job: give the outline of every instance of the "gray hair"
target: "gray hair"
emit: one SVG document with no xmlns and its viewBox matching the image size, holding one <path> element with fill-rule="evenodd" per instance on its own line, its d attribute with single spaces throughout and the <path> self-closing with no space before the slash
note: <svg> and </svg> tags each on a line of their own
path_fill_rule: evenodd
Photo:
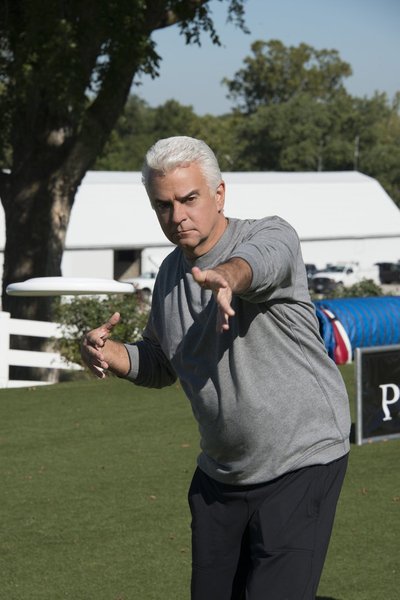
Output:
<svg viewBox="0 0 400 600">
<path fill-rule="evenodd" d="M 151 176 L 153 172 L 164 174 L 178 167 L 187 166 L 192 163 L 197 163 L 206 179 L 208 185 L 211 190 L 215 191 L 222 180 L 220 169 L 215 154 L 205 142 L 199 139 L 185 136 L 174 136 L 157 141 L 148 151 L 146 155 L 142 170 L 142 181 L 148 193 Z"/>
</svg>

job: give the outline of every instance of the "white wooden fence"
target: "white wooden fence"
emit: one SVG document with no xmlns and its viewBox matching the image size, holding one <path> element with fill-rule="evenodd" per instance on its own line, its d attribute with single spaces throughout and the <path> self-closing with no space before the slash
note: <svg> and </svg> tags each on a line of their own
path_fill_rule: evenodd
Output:
<svg viewBox="0 0 400 600">
<path fill-rule="evenodd" d="M 53 382 L 49 381 L 10 380 L 9 375 L 9 366 L 38 367 L 52 369 L 83 370 L 80 365 L 66 361 L 59 353 L 10 349 L 10 335 L 31 336 L 45 338 L 58 338 L 62 337 L 59 325 L 55 323 L 40 321 L 34 321 L 22 319 L 12 319 L 9 312 L 0 312 L 0 388 L 30 387 L 40 385 L 46 385 Z"/>
</svg>

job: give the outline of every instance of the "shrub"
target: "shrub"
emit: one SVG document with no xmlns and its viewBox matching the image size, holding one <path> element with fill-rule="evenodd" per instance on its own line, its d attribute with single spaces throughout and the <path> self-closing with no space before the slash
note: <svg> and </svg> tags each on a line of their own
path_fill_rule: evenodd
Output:
<svg viewBox="0 0 400 600">
<path fill-rule="evenodd" d="M 122 320 L 113 328 L 112 335 L 113 340 L 133 342 L 139 340 L 147 320 L 149 304 L 141 299 L 135 294 L 123 295 L 100 296 L 96 297 L 90 296 L 75 297 L 70 301 L 64 302 L 56 301 L 54 308 L 55 319 L 60 325 L 63 337 L 54 341 L 56 349 L 68 360 L 83 365 L 80 355 L 80 346 L 83 335 L 87 332 L 105 323 L 114 312 L 119 312 Z"/>
<path fill-rule="evenodd" d="M 370 279 L 364 279 L 350 286 L 337 285 L 332 291 L 323 294 L 323 298 L 338 298 L 382 296 L 385 295 L 380 286 Z M 320 299 L 322 296 L 311 292 L 312 299 Z"/>
<path fill-rule="evenodd" d="M 380 296 L 384 295 L 382 290 L 380 286 L 376 284 L 373 280 L 369 279 L 364 279 L 359 282 L 347 287 L 342 286 L 338 286 L 332 291 L 332 295 L 330 297 L 334 298 L 355 297 L 363 297 Z"/>
</svg>

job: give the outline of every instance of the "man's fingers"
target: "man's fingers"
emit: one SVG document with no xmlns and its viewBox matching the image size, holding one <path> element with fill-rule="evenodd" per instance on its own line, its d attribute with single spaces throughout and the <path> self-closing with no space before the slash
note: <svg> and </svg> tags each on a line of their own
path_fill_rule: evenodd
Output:
<svg viewBox="0 0 400 600">
<path fill-rule="evenodd" d="M 229 319 L 232 315 L 233 317 L 235 313 L 232 308 L 230 312 L 230 313 L 225 312 L 221 307 L 219 307 L 217 319 L 216 330 L 218 333 L 222 333 L 224 331 L 228 331 L 230 327 L 229 324 Z"/>
<path fill-rule="evenodd" d="M 107 370 L 109 366 L 107 362 L 105 361 L 102 349 L 103 349 L 106 341 L 110 336 L 112 330 L 119 321 L 120 319 L 120 314 L 115 311 L 108 321 L 96 329 L 89 332 L 84 336 L 81 347 L 81 355 L 84 361 L 92 373 L 97 377 L 101 379 L 106 378 L 105 370 Z"/>
<path fill-rule="evenodd" d="M 94 337 L 93 335 L 92 339 L 94 343 L 97 347 L 104 347 L 105 341 L 109 338 L 113 328 L 115 327 L 120 320 L 120 313 L 115 312 L 106 323 L 105 323 L 98 329 L 93 331 Z"/>
<path fill-rule="evenodd" d="M 201 279 L 202 273 L 201 269 L 197 267 L 193 267 L 192 270 L 192 275 L 197 282 L 200 277 Z"/>
<path fill-rule="evenodd" d="M 226 319 L 235 315 L 235 312 L 231 305 L 232 297 L 232 293 L 230 288 L 219 288 L 219 290 L 215 293 L 215 297 L 221 313 L 226 315 Z"/>
<path fill-rule="evenodd" d="M 93 365 L 88 365 L 89 370 L 94 374 L 97 378 L 102 379 L 106 377 L 106 375 L 103 368 Z"/>
<path fill-rule="evenodd" d="M 88 366 L 94 366 L 102 368 L 106 368 L 106 362 L 102 350 L 96 342 L 92 339 L 90 337 L 86 336 L 83 340 L 81 347 L 81 356 Z"/>
<path fill-rule="evenodd" d="M 95 365 L 93 365 L 92 371 L 98 378 L 102 379 L 106 378 L 106 372 L 105 374 L 106 368 L 99 367 Z"/>
<path fill-rule="evenodd" d="M 120 313 L 116 312 L 110 317 L 110 319 L 102 326 L 110 333 L 115 326 L 120 320 Z"/>
<path fill-rule="evenodd" d="M 207 275 L 207 271 L 203 271 L 199 268 L 197 267 L 193 267 L 192 270 L 192 275 L 194 279 L 198 284 L 202 286 L 206 283 Z"/>
<path fill-rule="evenodd" d="M 192 267 L 192 275 L 194 279 L 201 287 L 210 289 L 215 291 L 221 288 L 227 288 L 228 284 L 223 276 L 212 269 L 206 270 L 202 270 L 197 267 Z"/>
<path fill-rule="evenodd" d="M 229 330 L 229 318 L 234 316 L 235 312 L 231 305 L 232 297 L 232 291 L 224 277 L 219 273 L 212 269 L 203 271 L 197 267 L 192 267 L 192 275 L 195 281 L 203 288 L 208 288 L 212 290 L 216 301 L 218 305 L 218 311 L 216 327 L 217 331 L 221 332 Z"/>
</svg>

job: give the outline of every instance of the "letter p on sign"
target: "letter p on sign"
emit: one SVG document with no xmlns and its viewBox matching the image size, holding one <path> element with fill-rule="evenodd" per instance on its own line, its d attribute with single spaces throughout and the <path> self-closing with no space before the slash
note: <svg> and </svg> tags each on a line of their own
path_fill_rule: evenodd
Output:
<svg viewBox="0 0 400 600">
<path fill-rule="evenodd" d="M 382 391 L 382 409 L 385 415 L 382 421 L 392 420 L 392 419 L 388 405 L 396 403 L 400 398 L 400 388 L 395 384 L 384 384 L 379 386 Z M 388 390 L 391 389 L 393 393 L 393 398 L 389 400 L 388 397 Z"/>
</svg>

